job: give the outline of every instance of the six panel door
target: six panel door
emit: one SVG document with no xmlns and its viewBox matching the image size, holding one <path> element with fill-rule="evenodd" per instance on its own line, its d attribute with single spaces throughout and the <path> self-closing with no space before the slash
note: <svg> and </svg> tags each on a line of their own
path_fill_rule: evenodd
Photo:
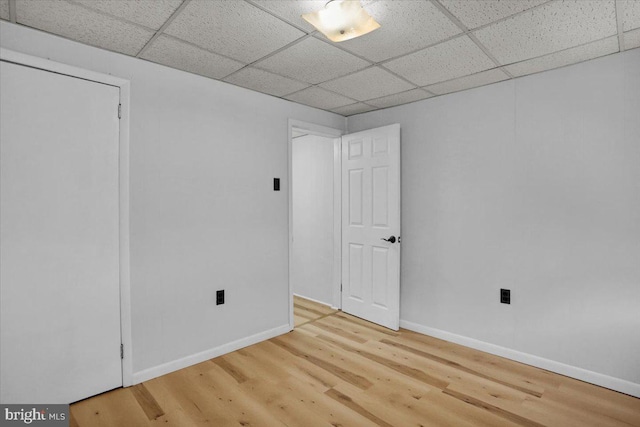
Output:
<svg viewBox="0 0 640 427">
<path fill-rule="evenodd" d="M 342 309 L 346 312 L 394 330 L 399 329 L 400 237 L 400 128 L 397 124 L 342 136 Z"/>
</svg>

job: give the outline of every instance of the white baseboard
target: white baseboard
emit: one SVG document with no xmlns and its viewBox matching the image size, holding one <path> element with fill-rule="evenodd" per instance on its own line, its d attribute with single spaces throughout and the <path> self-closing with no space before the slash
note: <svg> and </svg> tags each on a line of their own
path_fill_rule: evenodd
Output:
<svg viewBox="0 0 640 427">
<path fill-rule="evenodd" d="M 403 320 L 400 320 L 400 326 L 409 330 L 458 344 L 543 369 L 590 383 L 623 393 L 636 397 L 640 397 L 640 384 L 602 374 L 548 359 L 503 347 L 445 331 L 428 327 L 415 323 Z"/>
<path fill-rule="evenodd" d="M 269 330 L 210 349 L 150 368 L 137 372 L 133 373 L 133 385 L 173 372 L 178 370 L 237 350 L 269 339 L 289 332 L 291 329 L 288 323 L 279 327 Z"/>
<path fill-rule="evenodd" d="M 302 295 L 295 293 L 294 292 L 294 296 L 297 296 L 304 299 L 309 300 L 316 303 L 336 309 L 335 308 L 331 303 L 324 302 L 319 300 Z"/>
</svg>

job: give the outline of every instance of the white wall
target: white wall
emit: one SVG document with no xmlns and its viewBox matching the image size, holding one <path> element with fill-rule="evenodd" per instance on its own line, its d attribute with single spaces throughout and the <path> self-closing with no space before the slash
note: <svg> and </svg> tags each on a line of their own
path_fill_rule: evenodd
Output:
<svg viewBox="0 0 640 427">
<path fill-rule="evenodd" d="M 583 377 L 639 394 L 640 390 L 640 124 L 640 48 L 577 65 L 394 108 L 348 117 L 349 132 L 399 122 L 402 130 L 402 254 L 401 315 L 404 325 L 450 338 L 473 344 L 469 338 L 508 349 L 501 352 L 534 361 L 532 355 L 571 366 L 564 371 L 574 375 L 584 368 Z M 512 289 L 512 305 L 499 304 L 499 288 Z M 636 384 L 630 384 L 601 377 L 612 377 Z M 479 347 L 498 349 L 478 342 Z"/>
<path fill-rule="evenodd" d="M 289 325 L 287 176 L 288 118 L 295 119 L 341 129 L 346 125 L 343 117 L 173 69 L 83 45 L 13 24 L 0 22 L 0 45 L 5 48 L 131 80 L 130 134 L 131 238 L 131 287 L 134 379 L 141 380 L 180 366 L 179 358 L 191 363 L 204 356 L 189 357 L 198 353 L 232 346 L 233 342 Z M 219 289 L 226 289 L 226 305 L 215 306 L 215 291 Z M 273 192 L 273 177 L 281 177 L 282 191 Z"/>
<path fill-rule="evenodd" d="M 329 305 L 333 302 L 334 224 L 333 208 L 334 196 L 334 148 L 333 139 L 312 135 L 307 135 L 293 139 L 292 148 L 293 232 L 291 279 L 294 293 Z"/>
</svg>

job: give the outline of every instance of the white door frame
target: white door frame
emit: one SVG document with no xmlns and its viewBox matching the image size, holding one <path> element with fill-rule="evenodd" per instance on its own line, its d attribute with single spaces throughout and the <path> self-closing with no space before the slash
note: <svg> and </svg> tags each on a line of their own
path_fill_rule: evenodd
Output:
<svg viewBox="0 0 640 427">
<path fill-rule="evenodd" d="M 292 178 L 293 156 L 293 143 L 292 132 L 293 128 L 302 129 L 313 135 L 337 139 L 334 145 L 334 201 L 333 205 L 334 217 L 334 240 L 333 244 L 334 248 L 333 277 L 332 289 L 333 298 L 332 307 L 339 309 L 341 308 L 341 187 L 341 142 L 340 138 L 345 132 L 341 130 L 292 119 L 288 119 L 288 228 L 288 275 L 289 297 L 289 321 L 290 329 L 294 330 L 293 289 L 293 285 L 291 281 L 292 250 L 293 236 L 293 193 Z"/>
<path fill-rule="evenodd" d="M 119 256 L 121 341 L 124 347 L 122 363 L 122 377 L 123 387 L 133 385 L 132 342 L 131 325 L 130 269 L 129 218 L 129 123 L 130 82 L 127 80 L 71 66 L 9 50 L 0 47 L 0 60 L 7 62 L 108 85 L 118 87 L 120 91 L 121 117 L 119 125 Z"/>
</svg>

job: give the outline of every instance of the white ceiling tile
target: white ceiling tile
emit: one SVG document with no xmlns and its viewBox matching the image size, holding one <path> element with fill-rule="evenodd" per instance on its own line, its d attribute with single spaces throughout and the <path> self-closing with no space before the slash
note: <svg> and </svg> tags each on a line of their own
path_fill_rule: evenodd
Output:
<svg viewBox="0 0 640 427">
<path fill-rule="evenodd" d="M 444 6 L 468 28 L 473 29 L 510 16 L 547 2 L 548 0 L 519 0 L 515 1 L 495 0 L 440 0 L 441 4 Z"/>
<path fill-rule="evenodd" d="M 584 45 L 553 53 L 540 57 L 513 64 L 505 67 L 505 69 L 515 76 L 522 76 L 568 65 L 584 61 L 617 52 L 619 49 L 617 36 L 614 36 Z"/>
<path fill-rule="evenodd" d="M 617 2 L 622 7 L 623 23 L 623 28 L 625 32 L 633 29 L 640 28 L 640 0 L 625 0 Z"/>
<path fill-rule="evenodd" d="M 276 96 L 281 96 L 295 92 L 310 86 L 308 84 L 296 81 L 289 78 L 251 67 L 246 67 L 224 79 L 224 81 L 250 89 Z"/>
<path fill-rule="evenodd" d="M 368 100 L 367 103 L 375 106 L 380 108 L 384 108 L 408 103 L 429 98 L 433 96 L 421 89 L 415 89 L 407 91 L 375 99 Z"/>
<path fill-rule="evenodd" d="M 352 98 L 362 101 L 368 99 L 376 98 L 394 93 L 405 91 L 415 87 L 385 70 L 378 67 L 372 67 L 322 84 L 321 87 L 340 93 Z"/>
<path fill-rule="evenodd" d="M 496 68 L 470 75 L 428 86 L 424 88 L 438 95 L 460 91 L 493 83 L 509 79 L 509 76 L 501 70 Z"/>
<path fill-rule="evenodd" d="M 204 50 L 194 46 L 172 38 L 162 35 L 156 39 L 148 49 L 143 53 L 142 58 L 175 68 L 201 75 L 217 79 L 224 77 L 244 66 L 244 64 Z"/>
<path fill-rule="evenodd" d="M 429 1 L 404 0 L 402 1 L 378 1 L 366 7 L 367 11 L 381 24 L 380 28 L 366 35 L 340 43 L 341 47 L 375 62 L 381 61 L 402 55 L 436 43 L 457 34 L 462 31 Z M 317 37 L 324 37 L 322 34 Z"/>
<path fill-rule="evenodd" d="M 303 104 L 322 109 L 329 110 L 343 106 L 353 104 L 354 100 L 348 98 L 341 95 L 330 92 L 318 87 L 311 87 L 285 97 L 286 99 Z"/>
<path fill-rule="evenodd" d="M 331 111 L 344 116 L 348 116 L 362 113 L 374 110 L 377 108 L 363 103 L 357 103 L 333 109 Z"/>
<path fill-rule="evenodd" d="M 164 23 L 181 4 L 183 0 L 139 0 L 133 1 L 111 0 L 70 0 L 74 3 L 81 4 L 92 9 L 100 11 L 156 30 L 160 28 Z"/>
<path fill-rule="evenodd" d="M 468 36 L 463 36 L 454 39 L 403 57 L 387 62 L 384 66 L 420 86 L 425 86 L 449 79 L 471 74 L 495 67 L 495 65 L 473 41 Z"/>
<path fill-rule="evenodd" d="M 65 37 L 87 44 L 130 55 L 136 55 L 154 34 L 152 31 L 99 13 L 93 12 L 83 7 L 59 0 L 21 0 L 16 2 L 17 8 L 17 23 L 32 27 Z"/>
<path fill-rule="evenodd" d="M 10 0 L 0 0 L 0 19 L 9 20 L 10 20 L 9 1 Z"/>
<path fill-rule="evenodd" d="M 166 33 L 190 42 L 209 50 L 248 63 L 256 60 L 304 35 L 301 31 L 275 17 L 244 1 L 224 1 L 192 0 L 165 30 Z"/>
<path fill-rule="evenodd" d="M 308 38 L 266 59 L 255 64 L 256 67 L 282 75 L 314 84 L 319 83 L 339 77 L 369 66 L 368 62 L 312 37 Z"/>
<path fill-rule="evenodd" d="M 625 49 L 631 49 L 640 47 L 640 29 L 635 30 L 624 33 L 624 41 Z"/>
<path fill-rule="evenodd" d="M 604 38 L 617 34 L 615 9 L 613 0 L 568 0 L 548 3 L 538 8 L 534 9 L 479 30 L 473 33 L 479 40 L 497 59 L 502 64 L 508 64 L 532 58 Z"/>
</svg>

